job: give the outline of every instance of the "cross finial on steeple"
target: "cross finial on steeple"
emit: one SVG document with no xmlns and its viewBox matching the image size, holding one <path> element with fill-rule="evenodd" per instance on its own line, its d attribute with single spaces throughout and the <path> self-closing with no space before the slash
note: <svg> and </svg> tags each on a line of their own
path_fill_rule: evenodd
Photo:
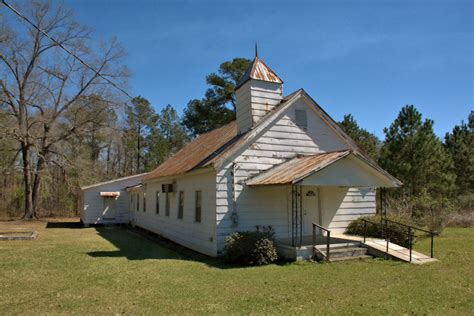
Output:
<svg viewBox="0 0 474 316">
<path fill-rule="evenodd" d="M 255 44 L 255 57 L 258 58 L 258 50 L 257 41 Z"/>
</svg>

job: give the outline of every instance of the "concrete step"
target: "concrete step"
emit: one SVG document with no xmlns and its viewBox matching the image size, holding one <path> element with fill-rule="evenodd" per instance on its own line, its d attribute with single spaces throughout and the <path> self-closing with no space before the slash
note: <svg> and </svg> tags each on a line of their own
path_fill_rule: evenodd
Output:
<svg viewBox="0 0 474 316">
<path fill-rule="evenodd" d="M 334 243 L 330 244 L 330 249 L 342 248 L 351 247 L 358 247 L 362 244 L 361 243 L 356 241 L 354 242 L 338 243 Z M 326 244 L 319 244 L 315 246 L 317 247 L 317 248 L 323 251 L 325 251 L 327 246 Z"/>
<path fill-rule="evenodd" d="M 341 257 L 333 258 L 331 257 L 329 261 L 332 262 L 342 261 L 351 260 L 361 260 L 372 259 L 373 257 L 369 255 L 362 255 L 360 256 L 355 256 Z"/>
<path fill-rule="evenodd" d="M 367 249 L 366 248 L 358 247 L 347 247 L 343 248 L 340 248 L 330 249 L 330 257 L 332 258 L 345 257 L 349 257 L 365 255 L 367 253 Z M 326 255 L 326 250 L 322 252 Z"/>
<path fill-rule="evenodd" d="M 330 248 L 330 259 L 335 258 L 336 258 L 359 257 L 364 256 L 367 254 L 367 249 L 362 247 L 349 247 L 345 246 L 347 247 L 342 247 Z M 323 259 L 326 257 L 327 251 L 326 253 L 326 248 L 322 249 L 320 247 L 316 247 L 318 251 L 316 251 L 316 254 L 319 259 Z"/>
</svg>

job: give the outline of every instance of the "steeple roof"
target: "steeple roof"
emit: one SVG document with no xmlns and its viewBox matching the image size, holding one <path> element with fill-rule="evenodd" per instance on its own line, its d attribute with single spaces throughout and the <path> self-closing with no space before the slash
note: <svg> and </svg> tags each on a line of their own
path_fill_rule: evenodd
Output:
<svg viewBox="0 0 474 316">
<path fill-rule="evenodd" d="M 283 83 L 282 79 L 278 77 L 278 75 L 259 58 L 256 50 L 256 55 L 249 67 L 246 71 L 237 85 L 236 89 L 241 86 L 246 82 L 251 79 L 259 80 L 263 81 L 279 83 Z"/>
</svg>

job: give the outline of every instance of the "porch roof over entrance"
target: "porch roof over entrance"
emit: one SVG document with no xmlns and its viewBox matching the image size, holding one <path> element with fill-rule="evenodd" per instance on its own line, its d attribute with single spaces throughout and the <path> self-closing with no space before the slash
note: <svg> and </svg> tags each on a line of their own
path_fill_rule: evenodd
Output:
<svg viewBox="0 0 474 316">
<path fill-rule="evenodd" d="M 298 156 L 264 172 L 247 181 L 246 184 L 250 186 L 294 184 L 301 185 L 334 186 L 361 187 L 397 187 L 402 184 L 399 180 L 392 176 L 376 164 L 357 152 L 350 150 L 345 150 L 305 156 Z"/>
</svg>

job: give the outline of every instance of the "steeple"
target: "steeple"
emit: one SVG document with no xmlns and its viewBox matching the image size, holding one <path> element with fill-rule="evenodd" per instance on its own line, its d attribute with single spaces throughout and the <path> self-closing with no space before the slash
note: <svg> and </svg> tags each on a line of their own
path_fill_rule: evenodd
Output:
<svg viewBox="0 0 474 316">
<path fill-rule="evenodd" d="M 282 84 L 283 82 L 273 70 L 265 64 L 265 62 L 259 58 L 257 44 L 255 47 L 255 57 L 249 66 L 237 85 L 237 90 L 241 86 L 247 81 L 251 79 L 278 83 Z"/>
<path fill-rule="evenodd" d="M 236 86 L 236 111 L 238 130 L 240 133 L 244 133 L 253 127 L 267 112 L 271 110 L 281 102 L 282 98 L 282 86 L 283 82 L 273 70 L 264 63 L 259 57 L 257 44 L 255 44 L 255 57 Z"/>
</svg>

